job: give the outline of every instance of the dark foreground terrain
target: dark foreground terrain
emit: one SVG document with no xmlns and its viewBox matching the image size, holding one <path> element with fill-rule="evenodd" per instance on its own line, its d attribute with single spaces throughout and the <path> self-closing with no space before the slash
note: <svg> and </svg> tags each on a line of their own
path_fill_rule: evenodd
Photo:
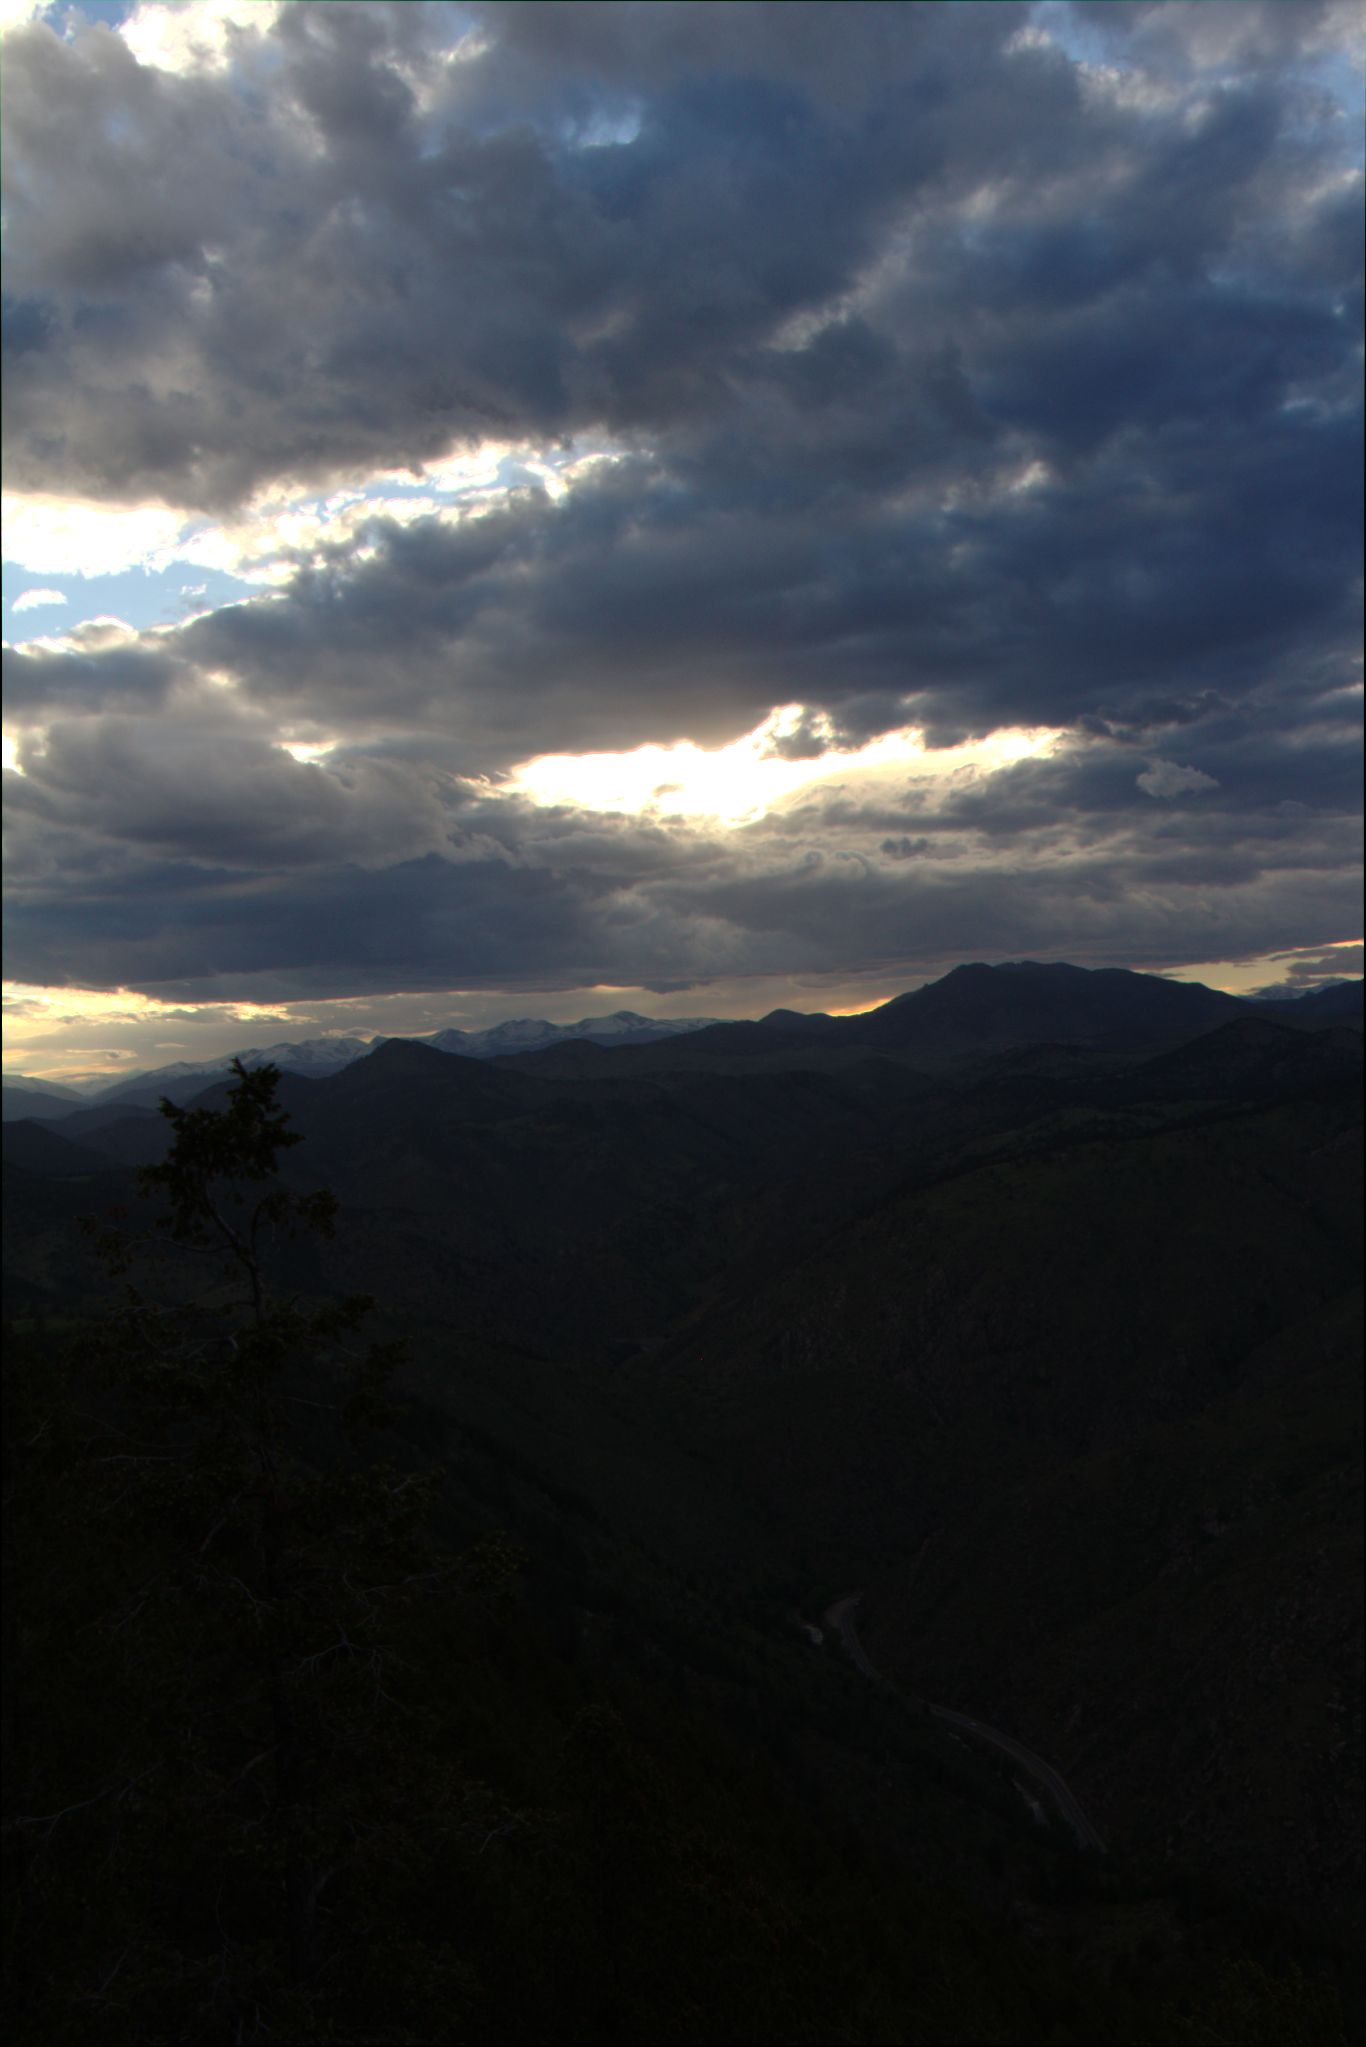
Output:
<svg viewBox="0 0 1366 2047">
<path fill-rule="evenodd" d="M 1144 977 L 1028 966 L 966 969 L 864 1018 L 777 1017 L 618 1048 L 578 1042 L 482 1061 L 394 1041 L 322 1081 L 286 1074 L 259 1096 L 251 1150 L 246 1081 L 215 1084 L 173 1125 L 145 1102 L 45 1100 L 6 1125 L 9 1999 L 23 2041 L 1335 2041 L 1361 2021 L 1360 987 L 1264 1007 Z M 260 1198 L 270 1203 L 254 1248 L 241 1231 Z"/>
</svg>

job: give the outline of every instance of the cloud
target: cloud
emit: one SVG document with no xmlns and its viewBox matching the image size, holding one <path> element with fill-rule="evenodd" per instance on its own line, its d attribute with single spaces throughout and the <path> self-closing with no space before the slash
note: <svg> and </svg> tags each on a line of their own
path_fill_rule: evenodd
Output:
<svg viewBox="0 0 1366 2047">
<path fill-rule="evenodd" d="M 1283 967 L 1280 978 L 1253 991 L 1259 996 L 1275 998 L 1293 997 L 1362 977 L 1364 961 L 1364 947 L 1359 942 L 1338 944 L 1331 949 L 1293 956 L 1283 956 L 1276 962 Z"/>
<path fill-rule="evenodd" d="M 1150 796 L 1159 799 L 1170 799 L 1184 794 L 1203 793 L 1218 786 L 1217 780 L 1197 768 L 1160 758 L 1152 760 L 1147 769 L 1136 777 L 1137 786 Z"/>
<path fill-rule="evenodd" d="M 935 965 L 1045 948 L 1103 965 L 1137 957 L 1159 964 L 1275 949 L 1350 926 L 1357 910 L 1350 788 L 1291 820 L 1259 795 L 1260 764 L 1226 741 L 1229 786 L 1212 790 L 1200 819 L 1148 820 L 1128 747 L 1101 741 L 992 770 L 908 777 L 851 773 L 741 828 L 540 806 L 412 758 L 334 754 L 335 767 L 307 766 L 204 710 L 176 714 L 153 744 L 143 720 L 121 716 L 55 726 L 25 757 L 26 775 L 7 809 L 11 972 L 31 983 L 116 981 L 164 999 L 274 1002 L 423 990 L 704 984 L 717 978 L 861 975 L 873 962 Z"/>
<path fill-rule="evenodd" d="M 61 847 L 69 841 L 117 847 L 126 855 L 162 852 L 212 870 L 285 871 L 328 863 L 387 865 L 447 846 L 450 821 L 439 786 L 431 777 L 375 760 L 332 758 L 324 765 L 298 761 L 247 722 L 216 716 L 210 705 L 151 723 L 124 715 L 57 722 L 39 746 L 20 755 L 24 771 L 9 797 L 18 878 L 62 863 Z"/>
<path fill-rule="evenodd" d="M 25 591 L 11 603 L 11 612 L 18 613 L 41 607 L 68 604 L 68 598 L 64 592 L 48 588 L 36 588 Z"/>
<path fill-rule="evenodd" d="M 715 435 L 729 401 L 742 398 L 752 428 L 802 386 L 814 409 L 813 458 L 834 426 L 866 470 L 933 453 L 935 439 L 1039 423 L 1071 452 L 1137 408 L 1223 412 L 1286 371 L 1289 341 L 1240 349 L 1234 372 L 1218 329 L 1285 316 L 1258 270 L 1295 260 L 1277 239 L 1317 229 L 1335 201 L 1306 202 L 1323 149 L 1289 148 L 1295 33 L 1199 116 L 1198 63 L 1127 38 L 1140 59 L 1177 65 L 1185 91 L 1165 114 L 1090 101 L 1061 55 L 1018 42 L 1023 8 L 599 8 L 454 10 L 356 4 L 343 7 L 141 9 L 120 36 L 95 27 L 63 40 L 41 23 L 8 38 L 9 276 L 35 341 L 15 356 L 6 397 L 11 473 L 24 488 L 220 511 L 274 482 L 416 463 L 490 437 Z M 899 388 L 908 332 L 939 367 L 919 405 Z M 1335 352 L 1327 307 L 1297 310 L 1301 356 Z M 840 396 L 859 362 L 892 437 Z M 163 61 L 170 32 L 182 47 L 213 44 L 215 66 Z M 628 108 L 637 125 L 630 143 L 602 146 L 586 138 L 618 129 Z M 1210 340 L 1194 360 L 1171 329 Z"/>
<path fill-rule="evenodd" d="M 53 0 L 0 0 L 0 33 L 5 33 L 14 28 L 24 26 L 38 18 L 53 4 Z"/>
<path fill-rule="evenodd" d="M 270 31 L 278 11 L 278 0 L 197 0 L 193 7 L 151 4 L 143 0 L 119 26 L 119 35 L 141 65 L 172 73 L 227 69 L 235 51 L 246 38 Z"/>
<path fill-rule="evenodd" d="M 6 651 L 6 692 L 21 765 L 10 821 L 13 947 L 26 976 L 275 1000 L 451 986 L 668 985 L 764 972 L 787 977 L 1036 949 L 1099 961 L 1216 959 L 1342 937 L 1356 876 L 1361 264 L 1355 126 L 1342 115 L 1347 16 L 1337 7 L 390 6 L 141 8 L 125 27 L 21 25 L 6 35 L 6 442 L 10 552 L 35 576 L 177 560 L 256 577 L 263 594 L 142 635 L 89 623 Z M 728 746 L 765 729 L 774 762 L 813 764 L 812 785 L 728 833 L 699 818 L 594 814 L 573 781 L 537 806 L 516 776 L 535 757 Z M 1067 736 L 1050 755 L 957 776 L 966 743 L 1039 729 Z M 862 749 L 912 727 L 940 763 L 870 781 Z"/>
<path fill-rule="evenodd" d="M 123 506 L 84 503 L 40 491 L 7 492 L 0 505 L 5 560 L 33 573 L 107 574 L 145 562 L 174 545 L 187 524 L 182 515 L 158 505 Z"/>
</svg>

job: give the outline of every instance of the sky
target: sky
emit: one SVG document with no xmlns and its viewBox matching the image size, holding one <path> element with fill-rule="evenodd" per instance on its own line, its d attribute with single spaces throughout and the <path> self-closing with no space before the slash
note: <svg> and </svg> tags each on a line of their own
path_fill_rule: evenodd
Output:
<svg viewBox="0 0 1366 2047">
<path fill-rule="evenodd" d="M 373 0 L 64 6 L 3 0 L 6 1067 L 61 1078 L 202 1058 L 279 1038 L 477 1028 L 511 1015 L 734 1015 L 864 1008 L 969 960 L 1056 959 L 1288 990 L 1360 972 L 1362 32 L 1356 0 L 1041 0 L 1041 4 L 381 4 Z"/>
</svg>

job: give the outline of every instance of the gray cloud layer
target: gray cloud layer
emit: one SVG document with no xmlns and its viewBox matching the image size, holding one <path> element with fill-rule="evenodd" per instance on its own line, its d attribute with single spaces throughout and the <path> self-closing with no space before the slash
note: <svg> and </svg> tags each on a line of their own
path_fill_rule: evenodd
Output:
<svg viewBox="0 0 1366 2047">
<path fill-rule="evenodd" d="M 287 7 L 271 33 L 242 30 L 229 68 L 180 76 L 143 68 L 108 28 L 6 37 L 6 447 L 11 486 L 226 513 L 257 492 L 416 464 L 486 438 L 613 450 L 560 501 L 533 490 L 474 520 L 372 524 L 301 563 L 283 591 L 154 636 L 7 657 L 9 703 L 36 740 L 11 791 L 12 974 L 207 995 L 694 980 L 998 951 L 1181 961 L 1352 936 L 1359 533 L 1361 258 L 1346 9 L 1213 2 L 1202 6 L 330 6 Z M 470 784 L 534 753 L 736 737 L 787 701 L 809 707 L 784 749 L 800 757 L 915 722 L 938 744 L 1017 725 L 1067 728 L 1061 752 L 967 787 L 912 786 L 870 806 L 832 793 L 736 834 L 540 811 Z M 328 767 L 301 767 L 271 743 L 282 729 L 340 741 Z"/>
</svg>

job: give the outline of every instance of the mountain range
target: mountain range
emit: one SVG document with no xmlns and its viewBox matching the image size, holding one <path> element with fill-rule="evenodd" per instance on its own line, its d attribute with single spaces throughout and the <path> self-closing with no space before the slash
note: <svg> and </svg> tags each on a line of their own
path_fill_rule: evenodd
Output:
<svg viewBox="0 0 1366 2047">
<path fill-rule="evenodd" d="M 795 1015 L 669 1029 L 508 1026 L 463 1058 L 437 1038 L 365 1046 L 324 1077 L 286 1070 L 278 1098 L 303 1142 L 284 1159 L 290 1185 L 332 1187 L 340 1209 L 332 1245 L 276 1247 L 281 1276 L 308 1297 L 363 1289 L 387 1304 L 412 1345 L 413 1430 L 453 1440 L 457 1470 L 483 1471 L 546 1574 L 595 1526 L 750 1612 L 775 1638 L 857 1590 L 867 1650 L 907 1700 L 927 1696 L 1009 1732 L 1060 1769 L 1145 1901 L 1123 1923 L 1170 1961 L 1191 1938 L 1181 1886 L 1206 1885 L 1350 1948 L 1361 1891 L 1360 1348 L 1361 983 L 1274 1004 L 1135 973 L 976 963 L 858 1017 Z M 5 1285 L 16 1312 L 51 1321 L 109 1292 L 77 1217 L 115 1205 L 142 1213 L 133 1170 L 164 1155 L 167 1123 L 127 1082 L 84 1106 L 56 1097 L 5 1128 Z M 201 1072 L 180 1098 L 221 1107 L 229 1085 Z"/>
<path fill-rule="evenodd" d="M 266 1047 L 251 1047 L 204 1062 L 181 1062 L 128 1074 L 80 1089 L 18 1073 L 5 1082 L 4 1119 L 54 1113 L 36 1105 L 29 1097 L 50 1097 L 70 1102 L 73 1108 L 115 1102 L 154 1104 L 163 1097 L 181 1103 L 230 1069 L 235 1058 L 251 1070 L 268 1064 L 311 1078 L 326 1078 L 390 1040 L 384 1037 L 342 1036 L 283 1041 Z M 450 1028 L 414 1039 L 444 1053 L 475 1059 L 492 1059 L 564 1043 L 641 1044 L 710 1027 L 714 1018 L 660 1020 L 622 1011 L 561 1026 L 542 1019 L 516 1019 L 474 1033 Z"/>
<path fill-rule="evenodd" d="M 621 1050 L 697 1036 L 695 1057 L 708 1065 L 723 1057 L 852 1047 L 953 1057 L 1040 1040 L 1123 1047 L 1164 1041 L 1203 1024 L 1256 1013 L 1299 1027 L 1361 1019 L 1361 982 L 1336 984 L 1292 1000 L 1241 999 L 1202 986 L 1128 972 L 1020 962 L 1000 966 L 968 965 L 867 1013 L 838 1017 L 777 1009 L 755 1022 L 723 1023 L 713 1018 L 655 1019 L 625 1010 L 560 1026 L 542 1019 L 515 1019 L 473 1033 L 453 1028 L 407 1040 L 456 1056 L 484 1060 L 587 1046 Z M 72 1110 L 115 1103 L 155 1105 L 162 1097 L 180 1104 L 230 1070 L 235 1057 L 250 1069 L 269 1064 L 308 1078 L 327 1078 L 391 1041 L 385 1037 L 336 1036 L 251 1047 L 206 1062 L 179 1062 L 80 1089 L 16 1072 L 4 1083 L 4 1120 L 56 1115 L 47 1098 L 69 1103 Z"/>
</svg>

